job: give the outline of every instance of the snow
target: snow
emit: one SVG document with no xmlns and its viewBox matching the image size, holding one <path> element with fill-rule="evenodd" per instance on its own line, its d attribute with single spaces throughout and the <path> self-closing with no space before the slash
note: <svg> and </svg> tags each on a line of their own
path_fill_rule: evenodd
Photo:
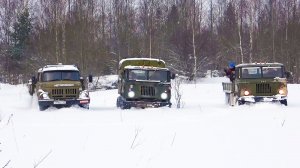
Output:
<svg viewBox="0 0 300 168">
<path fill-rule="evenodd" d="M 59 70 L 70 71 L 79 71 L 77 67 L 74 65 L 65 65 L 59 64 L 57 65 L 47 65 L 42 68 L 39 69 L 39 71 L 44 71 L 42 72 L 47 71 L 55 71 Z"/>
<path fill-rule="evenodd" d="M 148 66 L 127 66 L 123 68 L 126 69 L 142 69 L 157 70 L 170 70 L 167 68 L 156 67 Z"/>
<path fill-rule="evenodd" d="M 88 86 L 89 90 L 102 89 L 106 90 L 107 89 L 115 89 L 117 88 L 118 76 L 119 75 L 106 75 L 102 76 L 99 76 L 93 77 L 93 82 L 88 84 L 90 85 Z"/>
<path fill-rule="evenodd" d="M 163 62 L 164 65 L 166 63 L 164 61 L 160 59 L 148 58 L 125 58 L 127 59 L 123 59 L 119 62 L 119 66 L 120 66 L 124 63 L 122 62 L 129 61 L 143 61 L 141 60 L 146 61 L 152 61 Z"/>
<path fill-rule="evenodd" d="M 127 168 L 164 168 L 168 167 L 177 168 L 197 168 L 201 167 L 210 168 L 251 168 L 255 167 L 262 168 L 298 168 L 300 164 L 299 158 L 300 154 L 300 106 L 298 98 L 300 93 L 299 84 L 288 84 L 289 95 L 287 107 L 279 104 L 265 103 L 232 107 L 225 105 L 221 82 L 229 79 L 223 78 L 213 78 L 209 79 L 201 79 L 197 83 L 181 84 L 184 107 L 180 109 L 173 107 L 121 110 L 115 107 L 117 95 L 117 90 L 94 91 L 90 93 L 91 99 L 90 110 L 75 107 L 58 109 L 50 108 L 42 112 L 38 111 L 37 99 L 29 95 L 25 86 L 21 85 L 16 86 L 0 84 L 0 100 L 2 104 L 0 108 L 0 168 L 9 163 L 6 167 L 21 168 L 31 168 L 35 166 L 42 168 L 63 168 L 67 167 L 78 168 L 84 167 Z"/>
</svg>

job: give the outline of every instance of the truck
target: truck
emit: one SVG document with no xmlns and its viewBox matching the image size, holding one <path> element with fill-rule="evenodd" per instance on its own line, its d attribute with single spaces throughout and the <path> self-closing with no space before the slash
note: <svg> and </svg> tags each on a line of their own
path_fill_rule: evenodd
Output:
<svg viewBox="0 0 300 168">
<path fill-rule="evenodd" d="M 89 108 L 90 99 L 89 92 L 85 89 L 84 80 L 80 75 L 80 72 L 77 66 L 73 65 L 64 65 L 60 63 L 56 65 L 47 65 L 39 69 L 36 76 L 33 76 L 29 81 L 28 85 L 29 93 L 33 96 L 35 92 L 38 100 L 39 109 L 42 111 L 46 109 L 51 106 L 60 107 L 69 107 L 73 105 L 78 105 L 84 108 Z"/>
<path fill-rule="evenodd" d="M 285 71 L 284 65 L 280 63 L 246 63 L 235 66 L 235 75 L 234 79 L 230 82 L 223 82 L 222 84 L 225 95 L 225 99 L 226 103 L 232 106 L 236 105 L 236 104 L 240 105 L 253 103 L 260 102 L 279 102 L 287 107 L 287 100 L 288 92 L 287 83 L 287 79 L 290 75 L 290 73 Z"/>
<path fill-rule="evenodd" d="M 160 59 L 144 58 L 126 58 L 128 59 L 123 59 L 119 62 L 118 73 L 118 96 L 116 104 L 118 108 L 125 109 L 129 109 L 132 107 L 142 108 L 151 107 L 159 107 L 166 106 L 171 107 L 172 103 L 170 102 L 171 96 L 171 79 L 175 79 L 175 74 L 172 74 L 168 68 L 167 69 L 164 61 Z"/>
</svg>

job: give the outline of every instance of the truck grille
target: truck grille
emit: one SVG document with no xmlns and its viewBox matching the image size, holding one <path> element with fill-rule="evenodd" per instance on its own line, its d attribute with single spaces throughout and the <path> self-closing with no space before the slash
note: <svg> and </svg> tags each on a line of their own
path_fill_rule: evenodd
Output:
<svg viewBox="0 0 300 168">
<path fill-rule="evenodd" d="M 256 84 L 256 93 L 271 93 L 271 88 L 269 84 L 261 83 L 263 84 Z"/>
<path fill-rule="evenodd" d="M 155 96 L 155 88 L 150 86 L 141 86 L 141 95 L 144 96 Z"/>
<path fill-rule="evenodd" d="M 63 95 L 63 89 L 52 89 L 52 95 Z"/>
<path fill-rule="evenodd" d="M 55 98 L 75 98 L 77 97 L 77 93 L 78 93 L 77 89 L 52 89 L 51 92 L 52 97 Z"/>
<path fill-rule="evenodd" d="M 65 89 L 67 95 L 68 94 L 75 94 L 76 95 L 77 94 L 77 90 L 75 89 Z"/>
</svg>

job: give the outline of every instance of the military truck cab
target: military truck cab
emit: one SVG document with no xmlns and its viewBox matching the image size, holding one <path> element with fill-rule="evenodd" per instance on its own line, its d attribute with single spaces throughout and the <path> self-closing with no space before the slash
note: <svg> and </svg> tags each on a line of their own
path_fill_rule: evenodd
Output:
<svg viewBox="0 0 300 168">
<path fill-rule="evenodd" d="M 37 77 L 33 77 L 31 80 L 31 84 L 30 88 L 36 92 L 37 97 L 40 110 L 44 110 L 51 106 L 62 107 L 66 106 L 79 105 L 80 107 L 89 108 L 90 99 L 89 92 L 85 90 L 83 78 L 80 77 L 80 73 L 78 69 L 75 65 L 65 65 L 60 64 L 56 65 L 47 65 L 42 68 L 38 69 Z"/>
<path fill-rule="evenodd" d="M 168 68 L 165 67 L 165 61 L 157 59 L 139 58 L 129 58 L 121 60 L 119 64 L 118 89 L 119 96 L 117 100 L 117 107 L 120 107 L 122 109 L 128 109 L 132 107 L 141 107 L 139 108 L 154 107 L 170 106 L 172 105 L 170 101 L 171 97 L 171 80 L 176 76 L 172 75 Z"/>
<path fill-rule="evenodd" d="M 284 65 L 280 63 L 250 63 L 246 64 L 240 64 L 235 67 L 235 80 L 232 82 L 223 82 L 223 91 L 225 92 L 226 102 L 231 105 L 235 105 L 236 102 L 240 105 L 247 103 L 264 102 L 279 102 L 287 106 L 287 97 L 288 93 L 287 84 L 287 77 Z"/>
</svg>

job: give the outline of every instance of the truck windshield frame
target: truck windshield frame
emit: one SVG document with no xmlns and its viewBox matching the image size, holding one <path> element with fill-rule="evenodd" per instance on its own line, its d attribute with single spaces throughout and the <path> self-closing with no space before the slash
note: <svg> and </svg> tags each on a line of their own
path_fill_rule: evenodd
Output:
<svg viewBox="0 0 300 168">
<path fill-rule="evenodd" d="M 240 71 L 242 80 L 243 79 L 251 79 L 268 78 L 277 78 L 275 77 L 283 78 L 284 76 L 284 72 L 283 74 L 284 68 L 281 66 L 258 66 L 256 67 L 242 67 Z"/>
<path fill-rule="evenodd" d="M 148 70 L 134 69 L 130 69 L 129 71 L 128 69 L 128 74 L 127 79 L 130 80 L 140 80 L 151 81 L 166 82 L 170 82 L 169 72 L 165 70 Z"/>
<path fill-rule="evenodd" d="M 78 81 L 80 80 L 80 76 L 79 71 L 47 71 L 43 72 L 42 76 L 42 80 L 43 82 L 56 81 L 68 80 L 69 81 Z"/>
</svg>

